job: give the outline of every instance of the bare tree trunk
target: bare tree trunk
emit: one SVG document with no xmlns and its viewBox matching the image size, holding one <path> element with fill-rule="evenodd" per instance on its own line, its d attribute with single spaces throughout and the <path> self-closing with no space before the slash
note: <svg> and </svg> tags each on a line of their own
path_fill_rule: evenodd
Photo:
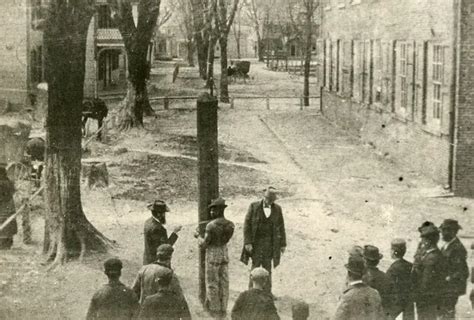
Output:
<svg viewBox="0 0 474 320">
<path fill-rule="evenodd" d="M 257 34 L 257 47 L 258 59 L 260 62 L 264 62 L 264 45 L 259 32 Z"/>
<path fill-rule="evenodd" d="M 205 8 L 207 7 L 202 0 L 191 0 L 194 36 L 194 40 L 196 47 L 198 62 L 199 72 L 200 76 L 203 80 L 207 80 L 207 62 L 209 46 L 209 31 L 205 24 Z"/>
<path fill-rule="evenodd" d="M 215 47 L 217 39 L 213 36 L 211 36 L 209 40 L 208 52 L 207 57 L 207 76 L 206 87 L 209 88 L 213 88 L 214 84 L 215 84 L 214 77 L 214 67 L 215 51 Z"/>
<path fill-rule="evenodd" d="M 229 103 L 229 99 L 228 78 L 227 69 L 228 65 L 227 56 L 227 38 L 226 36 L 224 37 L 220 37 L 219 41 L 220 45 L 221 53 L 220 61 L 221 67 L 220 90 L 220 101 L 225 103 Z"/>
<path fill-rule="evenodd" d="M 86 40 L 88 27 L 94 8 L 85 1 L 77 2 L 66 2 L 57 0 L 50 2 L 49 13 L 44 34 L 44 38 L 46 69 L 46 77 L 48 84 L 48 106 L 46 118 L 46 125 L 45 194 L 47 209 L 45 237 L 45 250 L 48 254 L 48 260 L 54 260 L 52 267 L 66 262 L 69 257 L 79 255 L 81 259 L 88 250 L 106 251 L 111 245 L 110 240 L 106 239 L 87 219 L 82 209 L 80 187 L 81 155 L 81 146 L 82 130 L 81 126 Z"/>
<path fill-rule="evenodd" d="M 189 67 L 193 67 L 195 66 L 194 59 L 194 44 L 191 37 L 191 39 L 188 39 L 186 43 L 187 49 L 187 55 L 188 65 Z"/>
<path fill-rule="evenodd" d="M 313 29 L 312 19 L 314 11 L 313 4 L 307 4 L 306 13 L 305 25 L 306 31 L 305 48 L 304 71 L 304 86 L 303 90 L 304 100 L 304 106 L 310 106 L 309 91 L 310 86 L 309 84 L 310 70 L 312 47 L 312 27 Z M 309 0 L 312 1 L 314 0 Z"/>
</svg>

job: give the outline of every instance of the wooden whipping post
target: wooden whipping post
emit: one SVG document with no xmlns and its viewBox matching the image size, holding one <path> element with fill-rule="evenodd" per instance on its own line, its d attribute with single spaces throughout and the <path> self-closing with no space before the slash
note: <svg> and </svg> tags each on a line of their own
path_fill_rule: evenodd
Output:
<svg viewBox="0 0 474 320">
<path fill-rule="evenodd" d="M 199 202 L 199 213 L 198 217 L 199 223 L 199 234 L 204 237 L 206 223 L 201 223 L 210 219 L 208 207 L 212 200 L 218 197 L 219 191 L 218 150 L 218 114 L 217 116 L 218 103 L 217 98 L 207 93 L 202 93 L 197 100 L 197 132 L 198 154 L 198 180 Z M 199 249 L 199 295 L 201 303 L 204 305 L 206 298 L 206 286 L 205 279 L 206 271 L 205 260 L 206 254 L 205 249 Z"/>
</svg>

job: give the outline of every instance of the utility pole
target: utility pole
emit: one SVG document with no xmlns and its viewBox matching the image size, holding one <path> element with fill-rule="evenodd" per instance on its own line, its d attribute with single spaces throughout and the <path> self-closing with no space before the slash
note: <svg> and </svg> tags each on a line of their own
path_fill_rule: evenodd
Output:
<svg viewBox="0 0 474 320">
<path fill-rule="evenodd" d="M 202 93 L 197 100 L 197 132 L 198 154 L 198 173 L 199 207 L 199 230 L 200 236 L 204 237 L 206 222 L 210 219 L 208 207 L 212 200 L 217 198 L 219 193 L 218 146 L 218 134 L 217 117 L 218 102 L 217 98 L 207 93 Z M 206 297 L 206 285 L 205 280 L 206 270 L 205 266 L 206 250 L 199 248 L 199 295 L 201 303 L 204 305 Z"/>
</svg>

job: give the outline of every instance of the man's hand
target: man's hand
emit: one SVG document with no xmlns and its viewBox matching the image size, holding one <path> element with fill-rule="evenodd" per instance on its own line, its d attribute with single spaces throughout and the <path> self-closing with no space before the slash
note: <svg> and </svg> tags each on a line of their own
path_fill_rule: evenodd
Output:
<svg viewBox="0 0 474 320">
<path fill-rule="evenodd" d="M 252 244 L 248 244 L 244 246 L 245 250 L 249 253 L 247 254 L 252 254 L 253 249 L 253 245 Z"/>
<path fill-rule="evenodd" d="M 285 252 L 286 251 L 286 247 L 281 247 L 281 254 L 283 255 Z"/>
<path fill-rule="evenodd" d="M 176 226 L 173 231 L 173 233 L 177 233 L 175 234 L 179 233 L 182 229 L 182 226 Z"/>
</svg>

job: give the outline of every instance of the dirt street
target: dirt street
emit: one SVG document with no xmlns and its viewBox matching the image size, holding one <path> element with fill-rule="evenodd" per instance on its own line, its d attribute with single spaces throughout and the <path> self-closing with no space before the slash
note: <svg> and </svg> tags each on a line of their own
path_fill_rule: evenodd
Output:
<svg viewBox="0 0 474 320">
<path fill-rule="evenodd" d="M 408 244 L 407 258 L 411 261 L 418 240 L 417 227 L 428 218 L 438 224 L 445 218 L 457 218 L 464 227 L 464 235 L 469 235 L 474 205 L 472 200 L 435 197 L 444 191 L 433 182 L 379 156 L 377 152 L 327 122 L 315 104 L 300 112 L 298 99 L 266 110 L 264 101 L 236 101 L 235 108 L 222 104 L 219 111 L 220 173 L 220 189 L 229 206 L 226 211 L 226 217 L 236 223 L 236 232 L 230 243 L 230 268 L 231 308 L 239 292 L 245 290 L 248 284 L 248 267 L 239 262 L 242 245 L 242 223 L 249 203 L 261 198 L 263 188 L 271 184 L 281 191 L 279 202 L 283 208 L 288 238 L 288 248 L 273 276 L 277 308 L 283 319 L 291 319 L 291 304 L 297 299 L 303 299 L 311 305 L 311 319 L 328 319 L 333 314 L 344 285 L 347 250 L 353 245 L 373 244 L 380 247 L 384 256 L 380 269 L 385 270 L 390 264 L 390 240 L 395 237 L 407 238 Z M 118 246 L 109 256 L 118 256 L 124 261 L 123 282 L 130 285 L 141 265 L 143 249 L 143 223 L 149 216 L 145 203 L 157 197 L 169 202 L 168 229 L 179 224 L 184 226 L 176 245 L 173 267 L 178 275 L 195 319 L 207 319 L 197 299 L 197 244 L 193 236 L 197 220 L 196 113 L 188 104 L 175 103 L 171 109 L 157 111 L 157 118 L 148 118 L 145 132 L 117 135 L 110 130 L 107 144 L 92 143 L 90 156 L 107 162 L 112 185 L 107 189 L 93 190 L 83 189 L 84 210 L 94 225 L 108 237 L 117 241 Z M 55 271 L 48 272 L 39 264 L 42 233 L 41 219 L 37 218 L 34 235 L 37 246 L 27 248 L 17 244 L 12 252 L 2 253 L 0 261 L 0 318 L 11 319 L 84 319 L 92 293 L 106 281 L 100 266 L 108 256 L 97 255 L 89 256 L 83 264 L 73 262 Z M 232 84 L 229 90 L 241 95 L 249 91 L 258 95 L 258 88 L 268 88 L 270 95 L 298 93 L 303 79 L 281 73 L 265 71 L 262 66 L 256 66 L 254 79 L 245 84 Z M 460 315 L 466 319 L 471 317 L 467 296 L 462 297 L 458 306 Z M 119 148 L 126 148 L 126 153 L 113 152 Z M 463 243 L 470 247 L 470 240 Z"/>
</svg>

